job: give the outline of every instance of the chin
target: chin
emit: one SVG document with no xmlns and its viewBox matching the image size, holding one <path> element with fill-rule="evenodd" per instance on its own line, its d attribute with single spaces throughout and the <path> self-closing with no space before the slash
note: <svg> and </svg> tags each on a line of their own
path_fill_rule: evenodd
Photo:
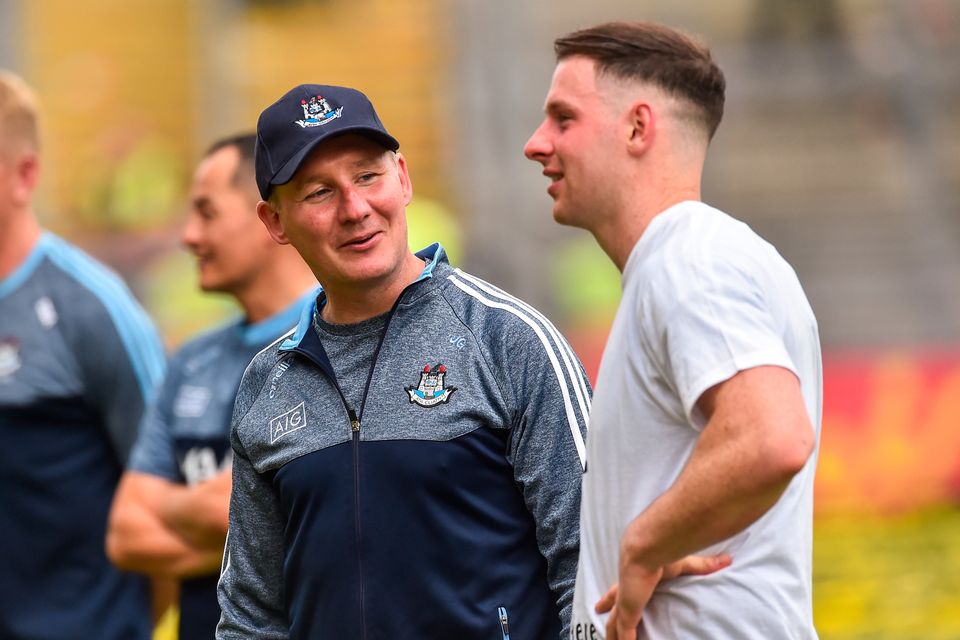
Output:
<svg viewBox="0 0 960 640">
<path fill-rule="evenodd" d="M 341 272 L 345 280 L 355 283 L 378 283 L 390 278 L 396 270 L 396 265 L 393 260 L 387 259 L 383 257 L 371 257 L 367 259 L 344 265 Z"/>
<path fill-rule="evenodd" d="M 224 291 L 226 287 L 226 283 L 222 279 L 220 280 L 213 277 L 201 275 L 198 285 L 200 290 L 207 293 L 215 293 Z"/>
<path fill-rule="evenodd" d="M 204 282 L 202 282 L 198 285 L 200 290 L 205 293 L 215 293 L 220 291 L 220 289 L 217 285 Z"/>
<path fill-rule="evenodd" d="M 569 211 L 567 211 L 560 207 L 556 202 L 552 211 L 553 219 L 558 223 L 562 225 L 574 226 L 574 223 Z"/>
</svg>

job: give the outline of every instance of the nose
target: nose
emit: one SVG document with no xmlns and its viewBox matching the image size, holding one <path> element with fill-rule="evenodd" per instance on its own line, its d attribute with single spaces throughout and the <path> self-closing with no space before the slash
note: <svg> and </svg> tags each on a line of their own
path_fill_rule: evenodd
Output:
<svg viewBox="0 0 960 640">
<path fill-rule="evenodd" d="M 548 141 L 545 129 L 546 125 L 546 119 L 533 133 L 524 146 L 524 154 L 528 159 L 545 164 L 549 155 L 552 151 L 552 148 Z"/>
<path fill-rule="evenodd" d="M 369 202 L 358 189 L 354 188 L 344 189 L 339 212 L 341 221 L 348 223 L 352 223 L 361 221 L 371 214 L 371 208 Z"/>
<path fill-rule="evenodd" d="M 200 223 L 196 215 L 191 213 L 188 217 L 181 231 L 180 238 L 181 244 L 190 251 L 195 251 L 201 242 L 202 236 L 202 231 Z"/>
</svg>

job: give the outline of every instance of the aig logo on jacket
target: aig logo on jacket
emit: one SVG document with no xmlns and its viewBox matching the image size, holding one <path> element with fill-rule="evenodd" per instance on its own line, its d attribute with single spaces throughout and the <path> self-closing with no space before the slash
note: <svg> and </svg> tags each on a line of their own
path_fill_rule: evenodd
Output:
<svg viewBox="0 0 960 640">
<path fill-rule="evenodd" d="M 438 364 L 432 369 L 429 364 L 425 365 L 420 375 L 419 383 L 416 387 L 412 386 L 406 387 L 410 402 L 423 407 L 429 407 L 448 402 L 452 394 L 458 388 L 445 386 L 446 368 L 443 364 Z"/>
<path fill-rule="evenodd" d="M 300 404 L 286 412 L 270 420 L 269 424 L 271 444 L 275 443 L 281 437 L 306 426 L 305 402 L 301 402 Z"/>
</svg>

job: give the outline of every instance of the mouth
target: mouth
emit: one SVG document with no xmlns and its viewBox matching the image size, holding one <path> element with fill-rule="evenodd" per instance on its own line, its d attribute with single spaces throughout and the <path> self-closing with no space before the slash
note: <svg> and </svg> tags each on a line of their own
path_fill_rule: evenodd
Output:
<svg viewBox="0 0 960 640">
<path fill-rule="evenodd" d="M 551 182 L 547 189 L 547 193 L 553 198 L 556 199 L 559 189 L 563 174 L 559 172 L 546 170 L 542 173 L 549 178 Z"/>
<path fill-rule="evenodd" d="M 381 234 L 380 230 L 373 232 L 357 236 L 341 244 L 340 248 L 349 250 L 362 251 L 370 248 L 375 245 Z"/>
</svg>

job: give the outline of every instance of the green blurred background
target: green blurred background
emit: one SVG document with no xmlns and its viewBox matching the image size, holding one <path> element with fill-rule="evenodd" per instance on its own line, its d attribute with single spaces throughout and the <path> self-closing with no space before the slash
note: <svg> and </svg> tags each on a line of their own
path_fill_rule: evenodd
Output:
<svg viewBox="0 0 960 640">
<path fill-rule="evenodd" d="M 563 0 L 85 0 L 0 0 L 0 65 L 21 73 L 37 90 L 44 106 L 44 170 L 39 209 L 44 223 L 119 270 L 157 320 L 169 346 L 234 311 L 228 300 L 196 294 L 193 265 L 177 242 L 191 167 L 212 139 L 253 127 L 258 113 L 291 86 L 303 82 L 353 85 L 368 93 L 409 160 L 417 197 L 411 207 L 411 244 L 417 249 L 439 238 L 455 262 L 533 302 L 564 328 L 593 376 L 619 296 L 619 276 L 587 235 L 552 224 L 545 180 L 520 150 L 537 123 L 553 66 L 551 40 L 566 31 L 608 19 L 653 19 L 705 38 L 728 77 L 728 106 L 707 167 L 703 193 L 709 202 L 743 219 L 776 245 L 798 271 L 820 321 L 825 363 L 825 407 L 816 499 L 815 616 L 822 639 L 960 638 L 960 211 L 960 0 L 595 0 L 587 4 Z"/>
</svg>

